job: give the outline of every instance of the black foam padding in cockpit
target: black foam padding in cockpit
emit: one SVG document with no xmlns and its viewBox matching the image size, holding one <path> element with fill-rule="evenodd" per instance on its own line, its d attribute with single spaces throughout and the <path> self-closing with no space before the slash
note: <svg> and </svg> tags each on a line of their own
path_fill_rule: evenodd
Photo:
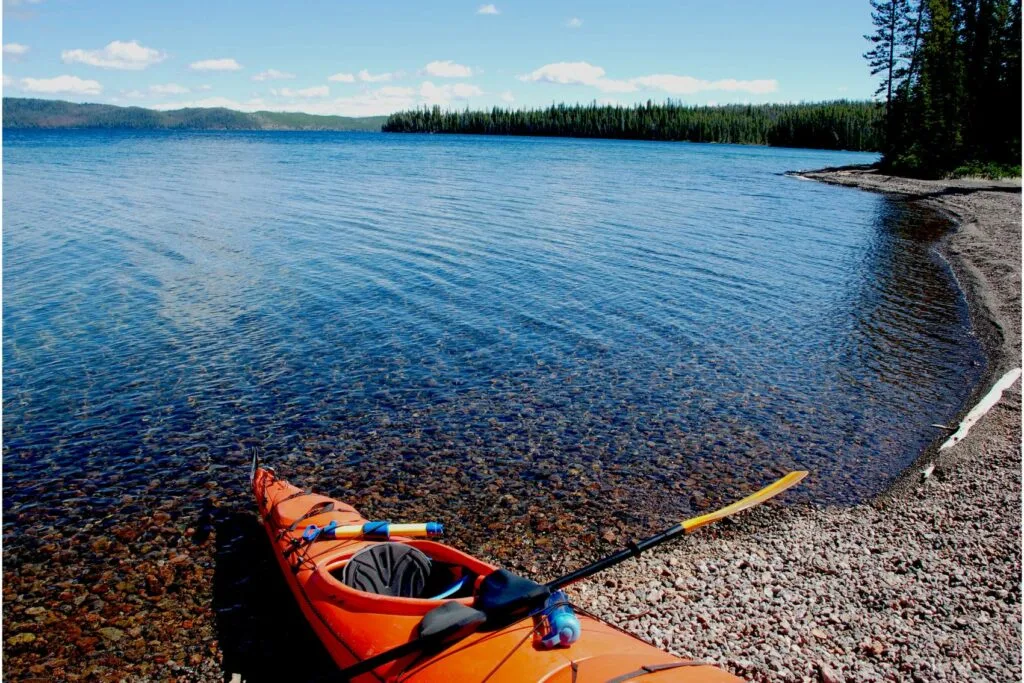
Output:
<svg viewBox="0 0 1024 683">
<path fill-rule="evenodd" d="M 421 597 L 431 572 L 431 560 L 421 551 L 405 544 L 388 542 L 372 545 L 356 553 L 343 568 L 341 579 L 344 584 L 352 588 L 369 593 L 393 597 L 414 598 Z"/>
</svg>

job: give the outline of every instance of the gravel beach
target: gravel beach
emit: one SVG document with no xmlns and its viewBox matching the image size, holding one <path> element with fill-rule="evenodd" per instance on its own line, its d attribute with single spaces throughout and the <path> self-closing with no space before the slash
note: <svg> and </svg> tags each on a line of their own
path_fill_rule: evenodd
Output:
<svg viewBox="0 0 1024 683">
<path fill-rule="evenodd" d="M 762 509 L 607 572 L 579 589 L 578 602 L 608 619 L 674 653 L 718 663 L 752 681 L 1015 681 L 1021 679 L 1021 388 L 1019 379 L 959 445 L 938 453 L 944 433 L 893 488 L 870 503 L 849 508 L 773 507 Z M 939 246 L 968 294 L 974 327 L 990 353 L 989 373 L 963 414 L 1006 372 L 1021 365 L 1021 181 L 920 181 L 884 176 L 868 169 L 833 169 L 799 174 L 802 178 L 897 195 L 927 204 L 951 216 L 959 227 Z M 929 464 L 936 465 L 927 479 L 920 472 Z"/>
</svg>

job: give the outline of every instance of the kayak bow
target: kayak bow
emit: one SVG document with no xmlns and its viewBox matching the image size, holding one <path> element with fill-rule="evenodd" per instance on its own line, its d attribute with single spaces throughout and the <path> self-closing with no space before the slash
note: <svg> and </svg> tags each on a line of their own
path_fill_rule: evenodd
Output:
<svg viewBox="0 0 1024 683">
<path fill-rule="evenodd" d="M 425 623 L 443 621 L 446 615 L 481 614 L 479 591 L 498 578 L 510 577 L 546 596 L 553 588 L 582 578 L 577 572 L 543 586 L 521 579 L 456 549 L 434 541 L 396 535 L 393 527 L 389 542 L 363 536 L 336 539 L 320 533 L 302 536 L 310 526 L 361 529 L 367 522 L 351 505 L 299 489 L 278 478 L 272 470 L 260 467 L 255 459 L 251 479 L 263 523 L 288 583 L 308 621 L 348 680 L 428 682 L 484 681 L 498 682 L 543 681 L 553 683 L 642 679 L 642 683 L 736 683 L 740 680 L 712 665 L 681 659 L 662 651 L 590 615 L 578 614 L 581 637 L 568 647 L 550 649 L 538 643 L 536 617 L 520 616 L 510 622 L 487 613 L 483 622 L 464 627 L 457 638 L 429 642 L 422 638 Z M 725 509 L 678 524 L 683 533 L 761 503 L 795 484 L 806 473 L 795 473 Z"/>
</svg>

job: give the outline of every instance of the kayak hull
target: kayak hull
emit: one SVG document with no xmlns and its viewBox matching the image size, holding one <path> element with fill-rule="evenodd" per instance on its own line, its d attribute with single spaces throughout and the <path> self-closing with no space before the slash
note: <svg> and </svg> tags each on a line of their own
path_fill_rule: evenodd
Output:
<svg viewBox="0 0 1024 683">
<path fill-rule="evenodd" d="M 378 596 L 349 588 L 333 575 L 358 551 L 376 542 L 358 539 L 301 541 L 302 532 L 312 523 L 321 528 L 333 521 L 342 526 L 367 522 L 351 505 L 301 490 L 276 477 L 270 469 L 257 468 L 253 476 L 253 487 L 263 524 L 273 546 L 275 557 L 306 619 L 341 669 L 414 639 L 423 615 L 447 601 Z M 735 683 L 741 680 L 711 665 L 679 659 L 597 619 L 579 614 L 582 631 L 579 641 L 567 648 L 547 650 L 534 646 L 532 618 L 495 631 L 475 633 L 437 653 L 409 655 L 353 680 L 360 682 L 393 681 L 455 683 L 459 681 L 580 683 L 612 680 L 631 673 L 638 683 L 674 681 L 681 683 Z M 436 561 L 456 565 L 481 578 L 497 568 L 454 548 L 432 541 L 392 537 L 391 541 L 415 546 Z M 455 598 L 466 605 L 472 605 L 472 597 Z"/>
</svg>

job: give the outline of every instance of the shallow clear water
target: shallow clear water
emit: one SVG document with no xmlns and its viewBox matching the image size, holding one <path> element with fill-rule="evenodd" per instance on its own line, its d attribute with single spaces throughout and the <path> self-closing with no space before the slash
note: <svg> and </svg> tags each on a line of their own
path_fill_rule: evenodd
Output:
<svg viewBox="0 0 1024 683">
<path fill-rule="evenodd" d="M 951 420 L 984 368 L 980 345 L 970 333 L 966 307 L 933 243 L 948 227 L 935 216 L 902 201 L 782 176 L 783 171 L 869 161 L 870 155 L 803 150 L 620 141 L 323 133 L 5 132 L 3 190 L 3 357 L 4 505 L 6 530 L 30 523 L 30 509 L 61 504 L 70 487 L 89 492 L 89 517 L 132 512 L 131 497 L 155 490 L 173 498 L 201 485 L 241 496 L 246 444 L 255 443 L 317 488 L 356 495 L 383 510 L 431 494 L 481 500 L 463 514 L 496 514 L 527 502 L 501 500 L 509 490 L 525 490 L 547 512 L 597 516 L 608 500 L 627 508 L 649 504 L 671 515 L 693 506 L 689 493 L 724 497 L 798 465 L 814 472 L 798 496 L 826 502 L 854 502 L 883 488 L 938 434 L 929 424 Z M 627 488 L 608 493 L 605 482 L 618 476 Z"/>
</svg>

